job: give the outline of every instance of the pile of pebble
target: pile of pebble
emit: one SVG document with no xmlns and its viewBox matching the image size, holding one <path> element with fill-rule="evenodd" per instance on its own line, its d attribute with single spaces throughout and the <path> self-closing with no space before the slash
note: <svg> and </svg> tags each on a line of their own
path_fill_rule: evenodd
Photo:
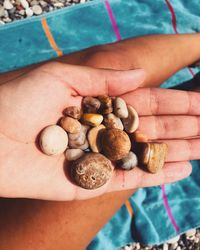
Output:
<svg viewBox="0 0 200 250">
<path fill-rule="evenodd" d="M 200 250 L 200 229 L 192 229 L 180 236 L 178 236 L 172 239 L 161 245 L 157 246 L 143 246 L 139 244 L 141 243 L 136 243 L 130 244 L 121 248 L 120 250 Z"/>
<path fill-rule="evenodd" d="M 63 112 L 64 116 L 60 120 L 58 124 L 49 125 L 41 131 L 39 142 L 41 150 L 48 155 L 56 155 L 64 153 L 68 162 L 71 161 L 70 168 L 70 174 L 74 182 L 81 187 L 87 189 L 95 189 L 105 184 L 111 178 L 114 168 L 113 164 L 118 167 L 124 170 L 130 170 L 139 165 L 143 166 L 146 170 L 152 173 L 158 172 L 164 164 L 167 152 L 167 145 L 164 143 L 149 142 L 146 136 L 137 130 L 139 126 L 139 118 L 135 109 L 131 106 L 126 104 L 124 100 L 120 97 L 114 98 L 105 95 L 96 97 L 84 97 L 82 103 L 82 107 L 72 106 L 66 108 Z"/>
<path fill-rule="evenodd" d="M 7 23 L 14 22 L 12 21 L 23 19 L 27 17 L 35 16 L 39 15 L 58 9 L 70 6 L 77 4 L 84 3 L 89 1 L 91 0 L 0 0 L 0 25 Z"/>
</svg>

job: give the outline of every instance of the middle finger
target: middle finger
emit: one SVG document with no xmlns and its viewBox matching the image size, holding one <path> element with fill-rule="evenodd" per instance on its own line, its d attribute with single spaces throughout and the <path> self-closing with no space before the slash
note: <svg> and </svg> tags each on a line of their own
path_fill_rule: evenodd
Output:
<svg viewBox="0 0 200 250">
<path fill-rule="evenodd" d="M 143 117 L 140 117 L 140 121 L 139 130 L 143 133 L 147 135 L 150 140 L 161 139 L 174 139 L 191 137 L 200 135 L 200 116 L 147 116 Z"/>
</svg>

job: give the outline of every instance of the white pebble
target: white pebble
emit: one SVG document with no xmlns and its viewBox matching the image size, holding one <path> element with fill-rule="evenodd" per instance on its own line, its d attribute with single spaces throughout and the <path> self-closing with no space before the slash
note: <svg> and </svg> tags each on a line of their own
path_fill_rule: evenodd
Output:
<svg viewBox="0 0 200 250">
<path fill-rule="evenodd" d="M 3 6 L 0 6 L 0 17 L 4 17 L 5 13 L 5 10 Z"/>
<path fill-rule="evenodd" d="M 8 0 L 5 0 L 4 3 L 4 8 L 8 10 L 12 9 L 14 7 L 12 3 Z"/>
<path fill-rule="evenodd" d="M 43 12 L 41 7 L 38 5 L 34 5 L 32 8 L 33 12 L 35 15 L 39 15 L 43 13 L 41 12 Z"/>
<path fill-rule="evenodd" d="M 31 17 L 33 14 L 33 10 L 30 8 L 28 8 L 25 10 L 27 17 Z"/>
<path fill-rule="evenodd" d="M 54 125 L 50 125 L 43 130 L 40 136 L 40 140 L 39 141 L 41 149 L 45 154 L 50 155 L 55 155 L 63 153 L 66 149 L 68 145 L 68 136 L 64 129 L 63 130 L 60 126 Z"/>
<path fill-rule="evenodd" d="M 179 246 L 175 249 L 177 250 L 181 250 L 181 247 Z"/>
<path fill-rule="evenodd" d="M 20 0 L 20 2 L 23 8 L 25 9 L 29 8 L 29 3 L 25 0 Z"/>
<path fill-rule="evenodd" d="M 5 23 L 4 22 L 0 20 L 0 25 L 4 25 Z"/>
<path fill-rule="evenodd" d="M 196 229 L 192 229 L 186 232 L 186 236 L 189 237 L 194 236 L 196 233 Z"/>
<path fill-rule="evenodd" d="M 80 149 L 67 149 L 65 153 L 66 159 L 69 161 L 73 161 L 78 159 L 82 156 L 84 155 L 84 151 Z"/>
<path fill-rule="evenodd" d="M 127 106 L 125 102 L 122 98 L 118 97 L 114 99 L 114 112 L 117 117 L 122 118 L 127 118 L 128 116 L 128 111 Z"/>
<path fill-rule="evenodd" d="M 166 244 L 163 244 L 163 250 L 168 250 L 169 246 L 168 248 L 168 244 L 164 243 Z"/>
</svg>

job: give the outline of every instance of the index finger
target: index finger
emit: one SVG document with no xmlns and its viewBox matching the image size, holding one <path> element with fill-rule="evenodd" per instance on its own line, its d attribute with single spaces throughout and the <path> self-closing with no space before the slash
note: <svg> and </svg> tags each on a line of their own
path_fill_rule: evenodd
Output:
<svg viewBox="0 0 200 250">
<path fill-rule="evenodd" d="M 199 110 L 200 102 L 200 93 L 189 91 L 184 91 L 168 89 L 154 88 L 142 88 L 126 94 L 122 96 L 126 102 L 133 106 L 137 111 L 140 116 L 153 115 L 168 115 L 166 114 L 174 115 L 178 114 L 179 115 L 200 115 L 200 108 Z"/>
</svg>

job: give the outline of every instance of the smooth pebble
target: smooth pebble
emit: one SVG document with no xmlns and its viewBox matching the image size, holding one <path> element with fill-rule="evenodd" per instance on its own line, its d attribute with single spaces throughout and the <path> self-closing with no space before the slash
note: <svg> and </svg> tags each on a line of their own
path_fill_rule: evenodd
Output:
<svg viewBox="0 0 200 250">
<path fill-rule="evenodd" d="M 77 120 L 71 117 L 63 117 L 60 122 L 61 127 L 66 131 L 73 134 L 73 133 L 76 134 L 80 132 L 81 130 L 81 123 Z"/>
<path fill-rule="evenodd" d="M 29 4 L 28 1 L 24 0 L 20 0 L 20 2 L 23 8 L 25 9 L 29 8 Z"/>
<path fill-rule="evenodd" d="M 122 98 L 118 97 L 114 99 L 114 112 L 117 117 L 122 118 L 127 118 L 128 116 L 128 111 L 127 106 L 125 102 Z"/>
<path fill-rule="evenodd" d="M 82 102 L 83 106 L 84 113 L 97 113 L 100 107 L 101 103 L 97 98 L 91 97 L 84 97 Z"/>
<path fill-rule="evenodd" d="M 120 118 L 119 118 L 115 115 L 112 113 L 109 114 L 105 116 L 103 121 L 107 129 L 108 128 L 115 128 L 123 130 L 124 129 L 123 124 Z"/>
<path fill-rule="evenodd" d="M 50 155 L 55 155 L 63 153 L 66 149 L 68 145 L 68 136 L 66 132 L 59 126 L 55 125 L 51 125 L 47 127 L 41 132 L 39 142 L 41 149 L 45 154 Z"/>
<path fill-rule="evenodd" d="M 33 12 L 35 15 L 39 15 L 42 14 L 43 10 L 42 9 L 39 5 L 34 5 L 32 8 Z"/>
<path fill-rule="evenodd" d="M 130 170 L 137 166 L 138 165 L 138 161 L 137 157 L 133 152 L 129 152 L 128 155 L 119 161 L 119 165 L 122 169 L 126 170 Z"/>
<path fill-rule="evenodd" d="M 139 118 L 137 112 L 132 106 L 128 105 L 127 104 L 128 112 L 128 117 L 123 119 L 122 120 L 124 127 L 126 131 L 126 132 L 131 133 L 135 132 L 139 126 Z"/>
<path fill-rule="evenodd" d="M 90 129 L 88 133 L 88 136 L 87 136 L 90 147 L 92 151 L 97 153 L 101 152 L 102 148 L 101 136 L 103 131 L 105 128 L 105 126 L 101 124 L 101 125 L 95 127 Z"/>
<path fill-rule="evenodd" d="M 67 149 L 65 153 L 66 159 L 69 161 L 73 161 L 78 159 L 84 155 L 85 154 L 83 150 L 79 149 Z"/>
<path fill-rule="evenodd" d="M 83 122 L 87 125 L 93 126 L 97 126 L 101 124 L 103 120 L 103 116 L 99 114 L 93 114 L 87 113 L 89 114 L 83 114 L 82 119 L 83 117 Z"/>
<path fill-rule="evenodd" d="M 9 0 L 5 0 L 3 4 L 3 5 L 6 10 L 10 10 L 11 9 L 14 7 L 13 5 Z"/>
<path fill-rule="evenodd" d="M 25 12 L 27 16 L 27 17 L 31 17 L 33 14 L 33 10 L 31 8 L 27 8 L 26 10 L 25 8 Z"/>
</svg>

